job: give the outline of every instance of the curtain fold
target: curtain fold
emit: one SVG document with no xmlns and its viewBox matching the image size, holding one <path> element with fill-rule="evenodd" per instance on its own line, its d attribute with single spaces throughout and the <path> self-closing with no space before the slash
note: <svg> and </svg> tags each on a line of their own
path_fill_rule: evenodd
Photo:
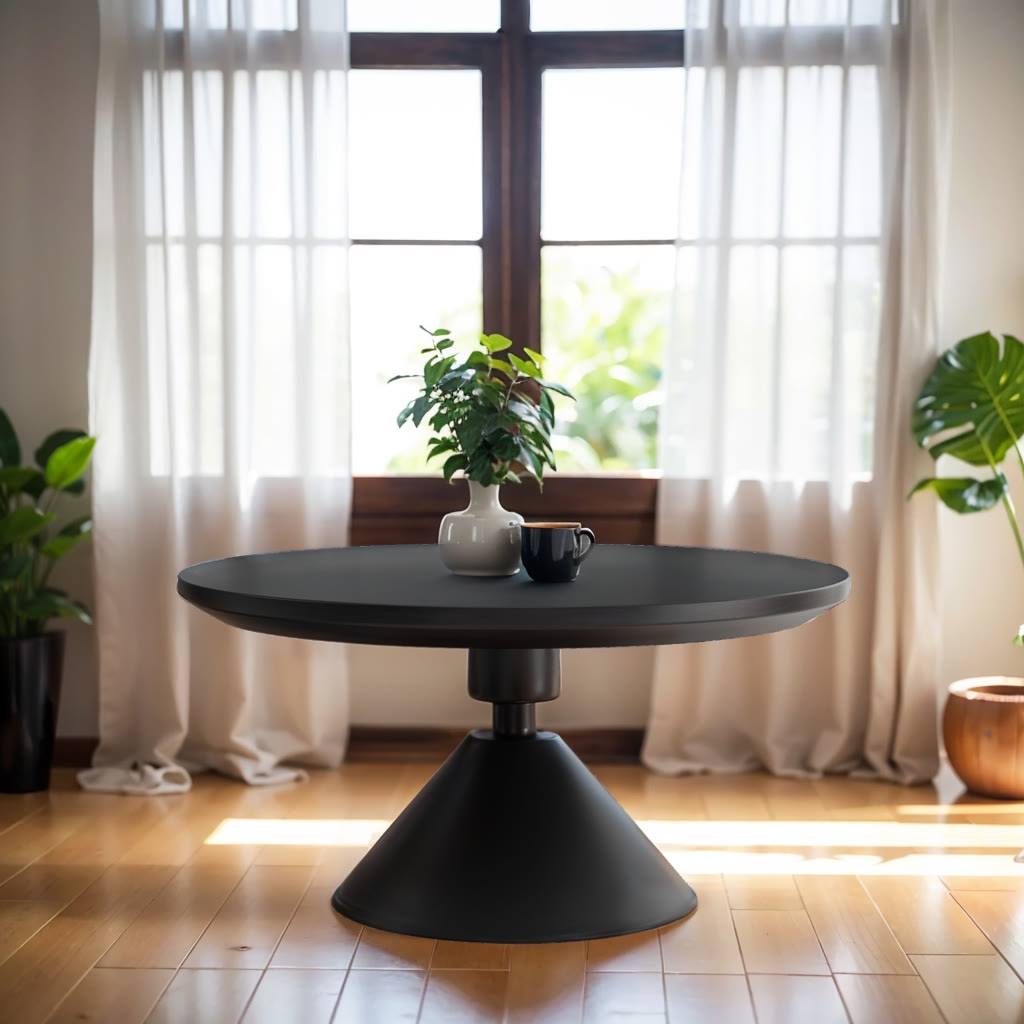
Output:
<svg viewBox="0 0 1024 1024">
<path fill-rule="evenodd" d="M 659 772 L 767 770 L 796 777 L 859 770 L 907 783 L 930 779 L 939 767 L 936 716 L 939 627 L 935 504 L 904 501 L 913 482 L 928 471 L 928 458 L 913 446 L 909 425 L 911 403 L 940 346 L 937 331 L 947 167 L 948 1 L 930 0 L 900 5 L 862 0 L 764 4 L 719 0 L 701 20 L 701 3 L 690 4 L 676 295 L 661 422 L 661 480 L 657 525 L 658 543 L 756 548 L 835 562 L 852 572 L 852 596 L 841 606 L 799 630 L 730 642 L 658 649 L 643 760 Z"/>
<path fill-rule="evenodd" d="M 188 789 L 191 770 L 211 768 L 256 784 L 302 778 L 292 762 L 336 766 L 343 754 L 348 727 L 345 648 L 236 631 L 188 606 L 174 591 L 177 571 L 197 561 L 262 550 L 335 546 L 347 543 L 351 500 L 345 167 L 347 41 L 343 6 L 324 0 L 255 5 L 244 0 L 151 0 L 131 4 L 102 0 L 95 159 L 93 328 L 90 361 L 90 429 L 98 438 L 93 477 L 97 625 L 100 649 L 100 747 L 79 783 L 90 789 L 153 793 Z"/>
</svg>

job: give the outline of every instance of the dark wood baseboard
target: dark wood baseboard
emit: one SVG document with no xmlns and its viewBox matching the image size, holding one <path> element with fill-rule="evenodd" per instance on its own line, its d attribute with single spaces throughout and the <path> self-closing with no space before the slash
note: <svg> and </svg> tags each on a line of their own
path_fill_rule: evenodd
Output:
<svg viewBox="0 0 1024 1024">
<path fill-rule="evenodd" d="M 53 762 L 55 767 L 74 768 L 86 767 L 90 765 L 92 756 L 98 744 L 98 740 L 94 737 L 72 736 L 59 736 L 55 738 Z"/>
<path fill-rule="evenodd" d="M 435 761 L 447 757 L 468 731 L 463 728 L 370 726 L 358 725 L 351 728 L 346 761 L 361 763 L 407 761 Z M 638 762 L 643 736 L 643 728 L 590 728 L 557 730 L 564 740 L 582 760 L 588 763 Z M 76 768 L 88 766 L 98 741 L 92 737 L 64 736 L 55 739 L 54 766 Z"/>
<path fill-rule="evenodd" d="M 410 760 L 432 761 L 446 758 L 469 731 L 464 728 L 430 727 L 355 726 L 351 729 L 347 760 L 355 762 L 377 762 Z M 591 763 L 638 761 L 643 737 L 643 728 L 592 728 L 556 730 L 564 740 L 583 761 Z"/>
</svg>

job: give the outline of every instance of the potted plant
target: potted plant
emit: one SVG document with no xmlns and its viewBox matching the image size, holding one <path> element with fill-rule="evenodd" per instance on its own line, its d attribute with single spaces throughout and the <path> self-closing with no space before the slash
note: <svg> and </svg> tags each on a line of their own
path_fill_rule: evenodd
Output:
<svg viewBox="0 0 1024 1024">
<path fill-rule="evenodd" d="M 96 440 L 77 430 L 60 430 L 48 436 L 34 453 L 35 465 L 23 465 L 19 441 L 7 415 L 0 408 L 0 792 L 29 792 L 48 788 L 63 665 L 64 633 L 46 629 L 51 619 L 67 616 L 91 623 L 86 607 L 49 583 L 54 564 L 91 532 L 91 519 L 85 515 L 57 528 L 54 507 L 61 495 L 83 493 L 83 477 Z"/>
<path fill-rule="evenodd" d="M 1019 556 L 1024 565 L 1022 529 L 1001 464 L 1012 452 L 1023 475 L 1024 459 L 1019 441 L 1024 433 L 1024 343 L 1007 334 L 1001 343 L 990 331 L 964 339 L 941 355 L 914 404 L 912 427 L 916 442 L 936 459 L 947 454 L 972 467 L 985 467 L 986 476 L 925 477 L 910 493 L 931 489 L 946 506 L 963 515 L 1003 506 Z M 1013 677 L 981 677 L 957 681 L 951 685 L 943 716 L 944 741 L 951 764 L 969 789 L 988 796 L 1024 798 L 1024 744 L 1018 737 L 1024 738 L 1024 679 Z M 1024 647 L 1024 625 L 1013 641 Z"/>
<path fill-rule="evenodd" d="M 425 418 L 434 433 L 429 442 L 428 459 L 444 456 L 443 475 L 449 483 L 459 471 L 469 483 L 470 501 L 466 509 L 446 515 L 441 524 L 438 543 L 442 563 L 455 574 L 481 576 L 503 576 L 518 573 L 520 550 L 519 526 L 523 517 L 503 509 L 499 500 L 499 486 L 508 481 L 519 483 L 524 475 L 533 477 L 542 487 L 544 467 L 556 468 L 550 440 L 555 418 L 551 391 L 573 398 L 566 387 L 542 378 L 542 354 L 525 347 L 523 357 L 508 352 L 513 342 L 499 334 L 482 334 L 477 347 L 462 359 L 451 351 L 455 344 L 446 328 L 430 331 L 423 327 L 431 343 L 420 352 L 427 357 L 422 373 L 390 378 L 421 380 L 421 393 L 407 404 L 397 418 L 400 427 L 410 420 L 417 427 Z"/>
</svg>

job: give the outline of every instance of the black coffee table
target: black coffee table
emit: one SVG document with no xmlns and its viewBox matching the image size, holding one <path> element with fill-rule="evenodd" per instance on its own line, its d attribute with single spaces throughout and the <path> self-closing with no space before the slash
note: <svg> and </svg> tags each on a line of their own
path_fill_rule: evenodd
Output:
<svg viewBox="0 0 1024 1024">
<path fill-rule="evenodd" d="M 435 546 L 357 547 L 241 556 L 190 566 L 178 576 L 178 593 L 206 612 L 239 628 L 294 637 L 367 644 L 467 648 L 469 694 L 493 705 L 493 729 L 472 731 L 341 884 L 331 900 L 340 914 L 375 928 L 435 938 L 506 943 L 578 940 L 630 933 L 666 924 L 694 911 L 697 895 L 558 736 L 535 728 L 535 704 L 559 696 L 561 647 L 620 647 L 720 640 L 787 629 L 803 624 L 847 598 L 850 575 L 835 565 L 763 553 L 690 548 L 598 544 L 573 583 L 540 585 L 525 576 L 486 578 L 454 576 L 443 568 Z"/>
</svg>

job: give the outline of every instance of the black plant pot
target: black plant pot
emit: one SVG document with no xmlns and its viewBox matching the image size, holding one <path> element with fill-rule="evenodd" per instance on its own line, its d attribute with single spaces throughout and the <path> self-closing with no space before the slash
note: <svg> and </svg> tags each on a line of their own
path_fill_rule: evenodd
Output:
<svg viewBox="0 0 1024 1024">
<path fill-rule="evenodd" d="M 49 632 L 37 636 L 12 639 L 0 638 L 0 793 L 20 793 L 46 790 L 49 786 L 62 674 L 65 633 Z"/>
</svg>

